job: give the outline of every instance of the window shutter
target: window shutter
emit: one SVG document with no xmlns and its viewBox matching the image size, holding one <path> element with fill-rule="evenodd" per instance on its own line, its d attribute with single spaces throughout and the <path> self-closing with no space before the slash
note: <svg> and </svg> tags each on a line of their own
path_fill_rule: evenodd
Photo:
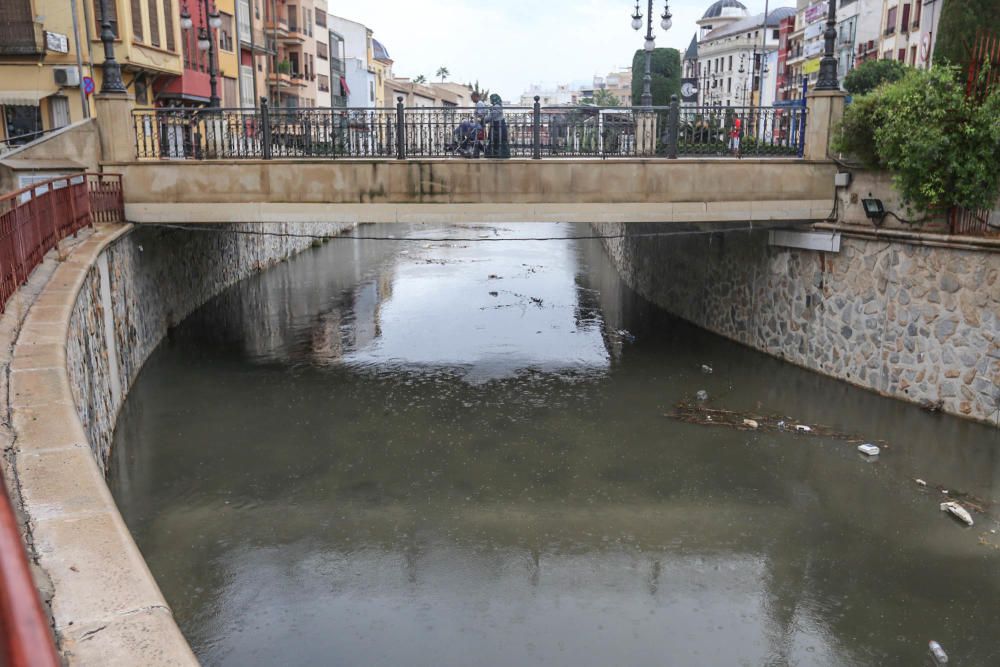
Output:
<svg viewBox="0 0 1000 667">
<path fill-rule="evenodd" d="M 134 40 L 140 42 L 144 41 L 144 35 L 141 8 L 141 0 L 131 0 L 130 6 L 131 14 L 131 21 Z"/>
<path fill-rule="evenodd" d="M 116 0 L 107 0 L 107 2 L 112 30 L 115 38 L 119 39 L 118 16 L 116 4 Z M 95 26 L 96 30 L 95 34 L 99 40 L 101 32 L 102 17 L 101 8 L 102 0 L 93 0 Z"/>
<path fill-rule="evenodd" d="M 150 35 L 150 43 L 154 46 L 160 47 L 161 42 L 160 35 L 158 5 L 157 0 L 148 0 Z"/>
<path fill-rule="evenodd" d="M 176 51 L 174 18 L 173 13 L 173 0 L 164 0 L 164 17 L 165 39 L 166 49 L 169 51 Z"/>
</svg>

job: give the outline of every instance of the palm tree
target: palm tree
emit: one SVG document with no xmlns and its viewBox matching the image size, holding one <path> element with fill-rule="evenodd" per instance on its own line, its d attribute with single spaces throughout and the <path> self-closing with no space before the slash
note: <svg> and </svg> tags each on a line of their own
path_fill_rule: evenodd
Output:
<svg viewBox="0 0 1000 667">
<path fill-rule="evenodd" d="M 478 79 L 472 87 L 473 92 L 478 93 L 481 100 L 488 100 L 490 93 L 490 89 L 486 88 L 480 88 Z"/>
<path fill-rule="evenodd" d="M 427 80 L 425 76 L 421 74 L 414 78 L 414 83 L 418 84 L 422 84 L 426 83 Z"/>
<path fill-rule="evenodd" d="M 594 102 L 597 106 L 604 107 L 618 107 L 621 103 L 620 99 L 609 91 L 605 89 L 598 89 L 595 93 Z"/>
<path fill-rule="evenodd" d="M 442 84 L 450 74 L 449 68 L 443 66 L 437 69 L 435 76 L 440 77 Z"/>
</svg>

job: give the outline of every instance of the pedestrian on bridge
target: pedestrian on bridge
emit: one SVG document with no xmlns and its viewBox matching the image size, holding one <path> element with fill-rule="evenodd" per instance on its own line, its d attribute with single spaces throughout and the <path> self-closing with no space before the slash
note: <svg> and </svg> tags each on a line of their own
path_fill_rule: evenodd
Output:
<svg viewBox="0 0 1000 667">
<path fill-rule="evenodd" d="M 489 133 L 486 152 L 486 156 L 490 158 L 510 158 L 510 150 L 507 123 L 504 117 L 502 98 L 497 94 L 492 94 L 489 99 L 491 104 L 487 117 L 487 125 L 489 129 Z"/>
</svg>

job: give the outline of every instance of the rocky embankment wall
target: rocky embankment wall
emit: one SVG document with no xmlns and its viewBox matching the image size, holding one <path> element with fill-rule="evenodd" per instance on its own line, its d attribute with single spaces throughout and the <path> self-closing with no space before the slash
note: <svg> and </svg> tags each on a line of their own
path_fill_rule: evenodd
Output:
<svg viewBox="0 0 1000 667">
<path fill-rule="evenodd" d="M 911 241 L 842 236 L 840 253 L 769 247 L 767 231 L 685 236 L 635 236 L 658 228 L 656 225 L 595 224 L 601 234 L 626 236 L 603 241 L 619 273 L 634 290 L 667 310 L 710 331 L 804 367 L 886 395 L 1000 426 L 1000 248 L 967 249 L 924 245 Z"/>
</svg>

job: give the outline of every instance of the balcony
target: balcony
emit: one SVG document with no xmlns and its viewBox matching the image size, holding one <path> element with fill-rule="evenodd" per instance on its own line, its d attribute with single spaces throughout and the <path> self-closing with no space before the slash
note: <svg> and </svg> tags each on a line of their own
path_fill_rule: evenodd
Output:
<svg viewBox="0 0 1000 667">
<path fill-rule="evenodd" d="M 272 37 L 276 35 L 279 39 L 288 35 L 289 27 L 286 19 L 279 17 L 276 21 L 270 18 L 265 22 L 265 30 L 268 35 Z"/>
<path fill-rule="evenodd" d="M 42 25 L 32 21 L 12 21 L 0 23 L 0 55 L 43 55 L 45 51 L 45 43 Z"/>
<path fill-rule="evenodd" d="M 306 38 L 306 34 L 302 31 L 303 29 L 297 25 L 289 24 L 287 31 L 284 35 L 278 34 L 278 41 L 287 44 L 300 44 L 305 42 Z"/>
<path fill-rule="evenodd" d="M 271 72 L 269 79 L 269 84 L 281 88 L 291 87 L 292 83 L 292 79 L 290 74 L 279 72 Z"/>
<path fill-rule="evenodd" d="M 268 47 L 268 39 L 262 29 L 258 27 L 252 28 L 252 41 L 251 38 L 251 31 L 248 27 L 241 25 L 240 30 L 240 42 L 242 47 L 251 48 L 258 53 L 273 53 Z"/>
</svg>

